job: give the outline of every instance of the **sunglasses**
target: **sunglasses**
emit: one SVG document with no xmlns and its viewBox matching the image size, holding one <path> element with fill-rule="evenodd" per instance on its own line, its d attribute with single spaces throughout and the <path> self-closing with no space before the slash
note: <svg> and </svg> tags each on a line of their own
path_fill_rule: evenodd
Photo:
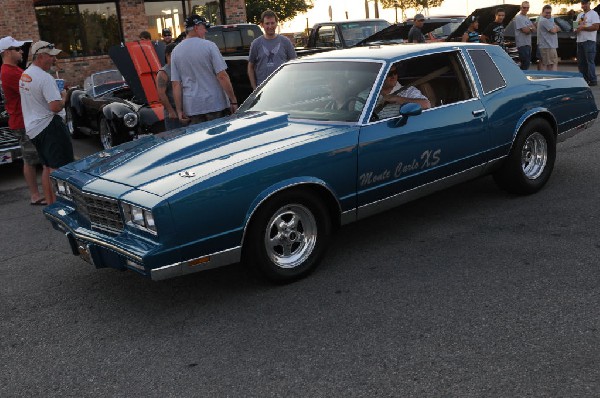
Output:
<svg viewBox="0 0 600 398">
<path fill-rule="evenodd" d="M 394 71 L 390 71 L 387 75 L 387 77 L 390 77 L 397 76 L 397 71 L 393 70 Z"/>
<path fill-rule="evenodd" d="M 23 51 L 21 47 L 10 47 L 5 50 L 8 50 L 19 51 L 19 52 Z"/>
<path fill-rule="evenodd" d="M 55 49 L 55 45 L 53 44 L 49 44 L 44 46 L 43 46 L 37 49 L 33 54 L 34 55 L 36 55 L 39 51 L 44 49 L 48 49 L 52 50 Z"/>
<path fill-rule="evenodd" d="M 418 19 L 417 22 L 423 22 L 426 20 L 424 19 Z"/>
<path fill-rule="evenodd" d="M 167 34 L 163 35 L 163 37 L 172 37 L 172 35 L 170 34 Z"/>
</svg>

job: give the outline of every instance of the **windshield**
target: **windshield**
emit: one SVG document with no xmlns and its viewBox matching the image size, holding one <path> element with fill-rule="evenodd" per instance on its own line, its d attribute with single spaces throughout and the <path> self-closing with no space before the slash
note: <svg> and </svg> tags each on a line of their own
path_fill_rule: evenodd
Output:
<svg viewBox="0 0 600 398">
<path fill-rule="evenodd" d="M 362 21 L 342 23 L 340 26 L 342 35 L 347 47 L 351 47 L 370 36 L 386 28 L 391 25 L 386 21 L 375 20 L 371 21 Z"/>
<path fill-rule="evenodd" d="M 382 64 L 373 62 L 339 61 L 321 61 L 286 64 L 273 75 L 269 79 L 260 90 L 254 92 L 243 104 L 239 111 L 275 111 L 289 113 L 290 118 L 294 118 L 321 121 L 356 122 L 360 116 Z"/>
<path fill-rule="evenodd" d="M 107 71 L 99 72 L 94 74 L 84 82 L 85 90 L 93 96 L 99 96 L 116 89 L 127 85 L 119 71 L 115 70 L 109 70 Z"/>
<path fill-rule="evenodd" d="M 460 26 L 464 18 L 460 18 L 462 19 L 457 19 L 432 31 L 433 36 L 436 38 L 445 38 L 447 37 Z"/>
</svg>

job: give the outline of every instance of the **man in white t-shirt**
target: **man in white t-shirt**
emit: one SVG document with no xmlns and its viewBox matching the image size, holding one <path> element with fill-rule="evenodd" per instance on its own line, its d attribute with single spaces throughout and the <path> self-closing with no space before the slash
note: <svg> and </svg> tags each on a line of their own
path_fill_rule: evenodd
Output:
<svg viewBox="0 0 600 398">
<path fill-rule="evenodd" d="M 48 72 L 56 64 L 56 56 L 61 50 L 55 48 L 54 44 L 43 41 L 38 41 L 31 46 L 31 52 L 33 59 L 32 64 L 23 72 L 19 84 L 19 89 L 26 133 L 36 148 L 44 166 L 42 177 L 42 186 L 48 204 L 52 204 L 57 198 L 51 188 L 50 179 L 50 173 L 56 169 L 73 161 L 74 160 L 72 143 L 68 129 L 63 120 L 65 115 L 64 106 L 66 93 L 64 89 L 60 93 L 56 81 Z"/>
<path fill-rule="evenodd" d="M 589 0 L 582 0 L 581 4 L 583 12 L 578 15 L 577 20 L 579 24 L 576 30 L 577 34 L 577 51 L 578 69 L 590 86 L 597 86 L 597 79 L 595 71 L 596 41 L 597 32 L 600 26 L 600 18 L 597 12 L 591 9 Z"/>
</svg>

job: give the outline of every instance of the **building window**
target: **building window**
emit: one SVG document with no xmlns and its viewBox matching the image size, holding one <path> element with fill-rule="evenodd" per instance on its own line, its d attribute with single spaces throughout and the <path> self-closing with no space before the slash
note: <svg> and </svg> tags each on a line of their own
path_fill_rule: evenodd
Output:
<svg viewBox="0 0 600 398">
<path fill-rule="evenodd" d="M 185 19 L 181 0 L 173 1 L 147 1 L 144 2 L 145 11 L 148 21 L 146 29 L 151 35 L 153 40 L 157 40 L 162 38 L 162 28 L 169 28 L 171 31 L 174 39 L 184 31 L 184 23 Z"/>
<path fill-rule="evenodd" d="M 36 16 L 41 39 L 55 44 L 59 49 L 63 50 L 62 56 L 75 57 L 107 54 L 110 47 L 121 42 L 117 10 L 115 2 L 107 2 L 92 4 L 73 4 L 42 6 L 35 7 Z"/>
<path fill-rule="evenodd" d="M 189 2 L 191 9 L 188 14 L 197 14 L 203 16 L 213 25 L 218 25 L 222 24 L 223 19 L 220 10 L 219 3 L 218 1 L 202 0 L 194 0 Z"/>
</svg>

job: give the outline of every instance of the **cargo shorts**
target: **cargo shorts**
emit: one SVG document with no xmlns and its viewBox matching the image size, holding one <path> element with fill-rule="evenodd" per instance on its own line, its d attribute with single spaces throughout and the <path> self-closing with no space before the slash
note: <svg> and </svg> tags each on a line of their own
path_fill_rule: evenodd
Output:
<svg viewBox="0 0 600 398">
<path fill-rule="evenodd" d="M 36 148 L 27 135 L 25 129 L 19 129 L 10 131 L 18 138 L 21 149 L 22 154 L 22 158 L 25 163 L 29 165 L 37 165 L 42 164 Z"/>
</svg>

